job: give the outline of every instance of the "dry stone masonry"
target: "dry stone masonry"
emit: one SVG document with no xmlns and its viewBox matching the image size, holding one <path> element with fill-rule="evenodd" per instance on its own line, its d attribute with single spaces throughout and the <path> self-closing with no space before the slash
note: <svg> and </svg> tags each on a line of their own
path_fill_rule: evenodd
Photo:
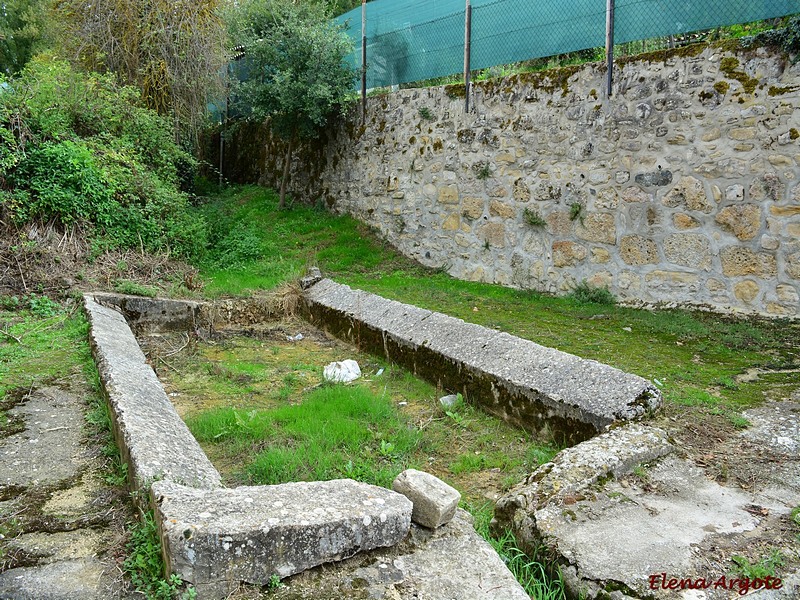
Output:
<svg viewBox="0 0 800 600">
<path fill-rule="evenodd" d="M 463 112 L 463 88 L 458 86 L 405 90 L 369 99 L 365 125 L 357 115 L 333 134 L 326 146 L 309 149 L 306 159 L 294 165 L 294 188 L 311 198 L 322 198 L 334 211 L 351 214 L 371 225 L 407 255 L 461 278 L 558 293 L 567 292 L 584 280 L 594 286 L 607 286 L 619 299 L 632 303 L 696 305 L 777 316 L 798 316 L 800 307 L 800 67 L 773 50 L 691 47 L 649 55 L 617 65 L 611 99 L 603 92 L 605 69 L 597 64 L 476 83 L 470 115 Z M 239 160 L 268 184 L 281 175 L 280 150 L 259 131 L 259 142 L 242 140 Z"/>
</svg>

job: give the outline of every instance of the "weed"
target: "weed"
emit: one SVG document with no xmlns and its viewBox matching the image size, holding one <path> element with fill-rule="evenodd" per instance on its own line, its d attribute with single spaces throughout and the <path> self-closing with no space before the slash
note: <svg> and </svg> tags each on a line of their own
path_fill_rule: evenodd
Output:
<svg viewBox="0 0 800 600">
<path fill-rule="evenodd" d="M 601 287 L 590 285 L 584 280 L 567 296 L 578 303 L 585 304 L 614 305 L 616 300 L 612 293 L 605 287 Z"/>
<path fill-rule="evenodd" d="M 142 515 L 141 521 L 131 526 L 129 540 L 127 547 L 129 554 L 123 564 L 124 571 L 128 574 L 135 589 L 146 596 L 150 600 L 172 600 L 183 588 L 183 583 L 180 578 L 173 574 L 167 579 L 163 578 L 164 565 L 161 550 L 161 543 L 154 517 L 151 510 Z M 196 592 L 193 588 L 183 589 L 182 594 L 178 597 L 182 600 L 191 600 L 196 598 Z"/>
<path fill-rule="evenodd" d="M 32 314 L 38 317 L 46 318 L 55 316 L 61 312 L 61 306 L 46 296 L 31 294 L 25 298 L 25 304 Z"/>
<path fill-rule="evenodd" d="M 476 179 L 481 180 L 488 180 L 491 176 L 491 169 L 488 163 L 479 163 L 473 167 L 475 172 Z"/>
<path fill-rule="evenodd" d="M 776 569 L 784 564 L 784 557 L 779 549 L 773 549 L 770 553 L 754 563 L 749 561 L 746 557 L 739 555 L 734 555 L 730 557 L 736 566 L 735 573 L 751 580 L 759 579 L 763 579 L 776 576 Z"/>
<path fill-rule="evenodd" d="M 528 208 L 525 208 L 523 212 L 523 217 L 525 222 L 530 226 L 536 228 L 541 228 L 546 226 L 546 222 L 537 210 Z"/>
<path fill-rule="evenodd" d="M 280 588 L 282 585 L 280 578 L 276 573 L 270 576 L 266 586 L 267 591 L 274 591 Z"/>
<path fill-rule="evenodd" d="M 118 280 L 115 285 L 114 290 L 118 293 L 153 298 L 157 296 L 158 292 L 156 288 L 138 283 L 133 281 L 125 280 Z"/>
<path fill-rule="evenodd" d="M 578 219 L 582 216 L 583 206 L 580 202 L 574 202 L 569 205 L 569 217 L 570 221 L 574 221 Z"/>
<path fill-rule="evenodd" d="M 531 557 L 521 550 L 513 533 L 509 529 L 500 535 L 492 535 L 489 525 L 492 515 L 492 504 L 485 504 L 480 506 L 466 505 L 465 508 L 471 512 L 474 518 L 474 529 L 489 542 L 531 598 L 535 600 L 565 600 L 565 588 L 563 579 L 559 569 L 550 567 L 546 561 L 540 558 L 537 552 Z"/>
<path fill-rule="evenodd" d="M 433 113 L 430 108 L 426 107 L 421 107 L 418 109 L 418 113 L 421 119 L 431 121 L 436 119 Z"/>
</svg>

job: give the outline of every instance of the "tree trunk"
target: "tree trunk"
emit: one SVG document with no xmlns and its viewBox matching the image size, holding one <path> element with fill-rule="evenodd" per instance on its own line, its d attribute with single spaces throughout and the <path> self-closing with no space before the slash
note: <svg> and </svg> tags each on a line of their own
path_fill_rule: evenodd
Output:
<svg viewBox="0 0 800 600">
<path fill-rule="evenodd" d="M 291 161 L 294 136 L 291 136 L 288 142 L 283 173 L 280 190 L 280 196 L 278 208 L 281 209 L 285 208 L 285 196 Z"/>
</svg>

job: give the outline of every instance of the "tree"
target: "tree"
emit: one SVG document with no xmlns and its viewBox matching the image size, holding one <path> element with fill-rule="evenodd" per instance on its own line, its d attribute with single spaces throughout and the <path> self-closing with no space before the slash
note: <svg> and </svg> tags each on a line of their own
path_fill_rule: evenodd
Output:
<svg viewBox="0 0 800 600">
<path fill-rule="evenodd" d="M 286 142 L 286 152 L 280 191 L 280 207 L 285 207 L 285 196 L 292 153 L 298 142 L 316 138 L 334 114 L 342 112 L 355 83 L 355 71 L 345 63 L 344 58 L 352 49 L 352 43 L 343 31 L 331 21 L 325 9 L 315 4 L 291 3 L 279 0 L 252 0 L 243 6 L 232 26 L 234 39 L 245 46 L 250 78 L 239 86 L 239 102 L 258 120 L 268 119 L 272 132 Z"/>
<path fill-rule="evenodd" d="M 48 0 L 5 0 L 0 6 L 0 71 L 6 75 L 13 75 L 19 72 L 32 57 L 34 53 L 38 51 L 47 45 L 48 32 L 50 24 L 48 20 L 50 13 Z"/>
<path fill-rule="evenodd" d="M 220 12 L 222 0 L 72 0 L 58 0 L 57 12 L 67 32 L 61 39 L 62 50 L 89 71 L 115 72 L 123 84 L 140 88 L 145 106 L 173 118 L 176 133 L 195 135 L 207 113 L 207 103 L 222 96 L 221 74 L 226 60 L 226 31 Z"/>
</svg>

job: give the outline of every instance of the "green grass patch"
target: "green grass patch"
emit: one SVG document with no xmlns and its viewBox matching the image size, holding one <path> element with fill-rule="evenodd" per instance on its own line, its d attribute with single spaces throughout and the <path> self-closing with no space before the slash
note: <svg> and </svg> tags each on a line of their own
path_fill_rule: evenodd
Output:
<svg viewBox="0 0 800 600">
<path fill-rule="evenodd" d="M 207 411 L 188 420 L 189 427 L 200 442 L 219 443 L 228 440 L 259 440 L 262 448 L 243 470 L 250 484 L 275 484 L 296 481 L 317 481 L 351 476 L 357 471 L 359 480 L 387 487 L 408 462 L 412 453 L 420 446 L 421 434 L 397 413 L 387 398 L 376 395 L 365 387 L 327 385 L 312 392 L 299 403 L 269 410 L 246 410 L 223 408 Z"/>
</svg>

